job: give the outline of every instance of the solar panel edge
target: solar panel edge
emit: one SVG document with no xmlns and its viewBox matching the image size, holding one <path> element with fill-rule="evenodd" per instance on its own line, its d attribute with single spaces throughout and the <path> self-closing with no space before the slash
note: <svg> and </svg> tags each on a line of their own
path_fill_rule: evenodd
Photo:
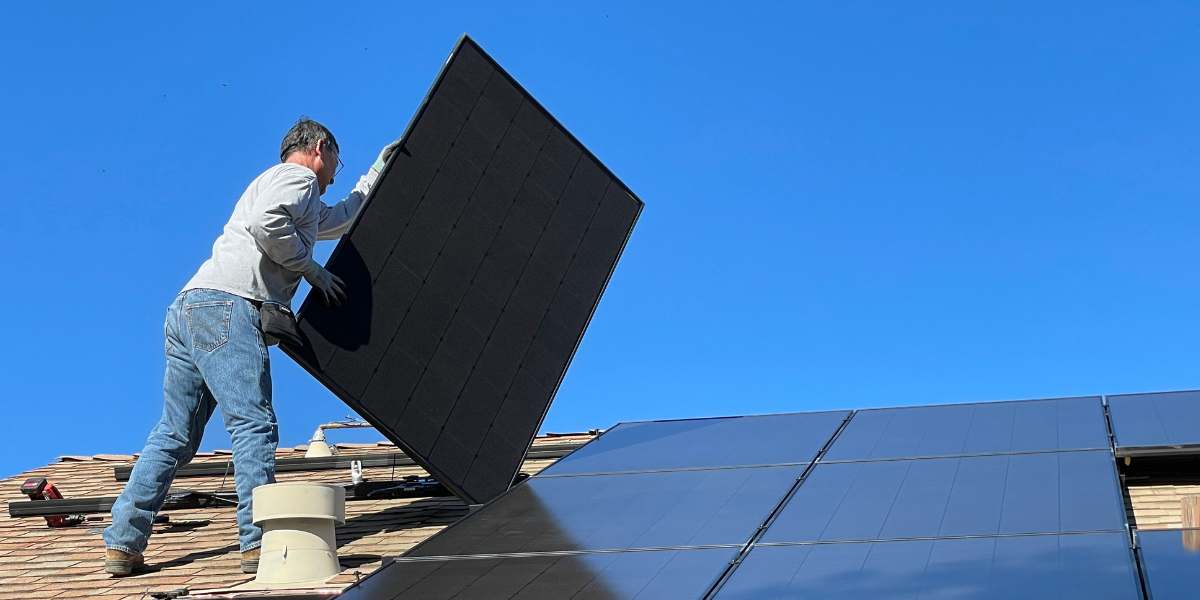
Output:
<svg viewBox="0 0 1200 600">
<path fill-rule="evenodd" d="M 859 412 L 867 412 L 948 407 L 959 407 L 983 405 L 1044 402 L 1072 400 L 1092 400 L 1101 401 L 1106 395 L 1091 395 L 1045 398 L 1029 398 L 1014 400 L 985 400 L 970 402 L 957 402 L 889 407 L 876 407 L 855 409 Z"/>
<path fill-rule="evenodd" d="M 504 69 L 473 39 L 464 33 L 460 41 L 471 44 L 493 67 L 496 71 L 503 75 L 517 90 L 523 94 L 544 114 L 548 117 L 553 125 L 559 129 L 593 161 L 634 200 L 643 208 L 645 203 L 617 176 L 576 137 L 538 101 L 534 95 L 530 93 Z M 635 226 L 637 218 L 633 219 Z M 639 216 L 641 211 L 639 207 Z"/>
<path fill-rule="evenodd" d="M 726 415 L 703 417 L 686 417 L 670 419 L 645 420 L 631 421 L 621 421 L 604 431 L 606 432 L 619 426 L 624 425 L 648 423 L 658 423 L 700 420 L 733 419 L 767 417 L 813 414 L 819 414 L 842 413 L 846 416 L 855 411 L 847 409 L 831 409 L 829 410 L 774 413 L 769 413 L 745 415 Z"/>
<path fill-rule="evenodd" d="M 1105 394 L 1104 397 L 1109 400 L 1135 397 L 1148 396 L 1171 395 L 1175 394 L 1200 393 L 1200 389 L 1189 389 L 1185 390 L 1163 390 L 1148 392 L 1144 392 L 1120 394 Z"/>
</svg>

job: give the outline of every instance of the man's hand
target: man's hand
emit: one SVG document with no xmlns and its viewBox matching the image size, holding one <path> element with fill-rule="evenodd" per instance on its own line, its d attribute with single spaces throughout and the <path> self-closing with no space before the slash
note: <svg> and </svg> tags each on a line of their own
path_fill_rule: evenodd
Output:
<svg viewBox="0 0 1200 600">
<path fill-rule="evenodd" d="M 346 298 L 345 285 L 341 279 L 331 273 L 315 261 L 311 261 L 309 266 L 303 274 L 304 279 L 310 283 L 313 291 L 324 306 L 331 306 L 336 307 L 341 305 L 342 301 Z"/>
<path fill-rule="evenodd" d="M 396 140 L 383 148 L 377 160 L 371 168 L 378 173 L 382 172 L 383 169 L 392 155 L 399 146 L 400 144 L 400 140 Z"/>
</svg>

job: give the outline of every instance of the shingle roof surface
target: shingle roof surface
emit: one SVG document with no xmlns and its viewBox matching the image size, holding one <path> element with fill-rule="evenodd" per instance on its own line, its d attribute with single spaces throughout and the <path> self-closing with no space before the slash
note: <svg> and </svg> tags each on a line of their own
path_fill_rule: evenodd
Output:
<svg viewBox="0 0 1200 600">
<path fill-rule="evenodd" d="M 193 590 L 230 586 L 249 580 L 252 576 L 240 573 L 235 508 L 224 508 L 168 511 L 170 523 L 155 526 L 145 557 L 149 572 L 116 579 L 102 572 L 104 545 L 100 531 L 111 522 L 109 514 L 89 516 L 103 519 L 68 528 L 48 528 L 43 517 L 9 518 L 7 502 L 28 500 L 19 491 L 19 485 L 29 477 L 47 477 L 67 499 L 118 495 L 126 483 L 115 481 L 113 467 L 133 465 L 136 457 L 121 455 L 98 455 L 91 457 L 60 457 L 60 462 L 0 480 L 0 502 L 5 503 L 0 514 L 0 600 L 58 598 L 139 599 L 151 593 L 187 587 Z M 455 497 L 347 501 L 345 525 L 337 527 L 338 556 L 346 569 L 338 581 L 351 583 L 357 571 L 364 575 L 379 567 L 382 558 L 398 555 L 465 515 L 468 508 Z M 233 491 L 233 477 L 188 477 L 175 479 L 174 488 L 198 491 Z M 277 481 L 349 482 L 349 473 L 342 470 L 278 473 Z M 362 469 L 367 480 L 397 479 L 411 475 L 427 476 L 419 466 Z M 398 451 L 390 442 L 375 444 L 338 444 L 342 455 L 384 454 Z M 584 443 L 592 438 L 588 433 L 538 438 L 534 447 L 545 444 Z M 224 462 L 230 458 L 227 451 L 199 454 L 193 462 Z M 534 474 L 555 461 L 547 459 L 527 461 L 521 471 Z M 277 458 L 301 458 L 307 447 L 280 448 Z"/>
</svg>

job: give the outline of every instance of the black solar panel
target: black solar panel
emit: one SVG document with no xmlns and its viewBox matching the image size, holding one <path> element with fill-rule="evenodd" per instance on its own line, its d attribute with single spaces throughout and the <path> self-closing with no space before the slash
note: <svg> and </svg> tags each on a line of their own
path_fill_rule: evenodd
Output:
<svg viewBox="0 0 1200 600">
<path fill-rule="evenodd" d="M 1109 448 L 1108 437 L 1101 397 L 1079 398 L 863 410 L 858 411 L 826 455 L 825 461 L 929 457 L 1020 452 Z"/>
<path fill-rule="evenodd" d="M 1197 597 L 1197 590 L 1200 590 L 1200 530 L 1192 530 L 1186 531 L 1173 530 L 1169 531 L 1140 531 L 1138 537 L 1147 583 L 1153 600 L 1190 600 Z"/>
<path fill-rule="evenodd" d="M 812 598 L 854 600 L 949 598 L 979 600 L 1060 600 L 1066 598 L 1096 600 L 1140 600 L 1139 584 L 1129 548 L 1128 537 L 1123 533 L 1097 533 L 1074 535 L 1029 536 L 755 547 L 718 593 L 715 600 L 799 600 Z"/>
<path fill-rule="evenodd" d="M 758 468 L 701 470 L 631 474 L 541 478 L 535 476 L 471 516 L 415 548 L 408 556 L 445 556 L 500 553 L 622 549 L 745 544 L 803 472 L 802 465 Z"/>
<path fill-rule="evenodd" d="M 1200 391 L 1185 391 L 1159 393 L 1107 396 L 1107 402 L 1118 449 L 1124 454 L 1136 454 L 1138 450 L 1147 451 L 1154 449 L 1170 450 L 1187 446 L 1200 446 L 1200 395 Z"/>
<path fill-rule="evenodd" d="M 763 542 L 792 542 L 866 540 L 1063 532 L 1122 531 L 1125 525 L 1122 495 L 1109 451 L 1087 451 L 911 460 L 818 464 L 764 535 Z"/>
<path fill-rule="evenodd" d="M 427 560 L 394 562 L 338 597 L 343 600 L 383 599 L 400 600 L 700 600 L 736 553 L 736 548 L 652 551 L 475 558 L 452 560 Z"/>
<path fill-rule="evenodd" d="M 642 208 L 642 203 L 474 42 L 463 35 L 405 133 L 401 147 L 382 174 L 356 223 L 335 249 L 327 268 L 347 282 L 349 299 L 340 308 L 326 308 L 309 298 L 298 313 L 306 347 L 284 349 L 338 396 L 468 503 L 483 503 L 508 489 L 557 389 Z"/>
<path fill-rule="evenodd" d="M 812 461 L 849 414 L 849 410 L 826 412 L 651 422 L 621 423 L 541 473 L 544 476 L 569 474 L 622 472 L 805 463 Z"/>
</svg>

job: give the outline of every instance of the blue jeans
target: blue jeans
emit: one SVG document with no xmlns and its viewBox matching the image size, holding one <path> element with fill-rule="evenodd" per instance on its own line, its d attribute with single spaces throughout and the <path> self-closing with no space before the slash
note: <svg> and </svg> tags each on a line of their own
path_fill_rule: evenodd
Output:
<svg viewBox="0 0 1200 600">
<path fill-rule="evenodd" d="M 155 515 L 161 508 L 178 468 L 190 462 L 199 447 L 205 425 L 218 404 L 232 440 L 235 485 L 239 500 L 237 513 L 241 551 L 261 546 L 262 530 L 252 522 L 251 498 L 254 487 L 274 482 L 278 426 L 272 406 L 269 355 L 259 327 L 259 311 L 244 298 L 215 290 L 199 289 L 183 291 L 168 309 L 165 327 L 166 341 L 166 365 L 163 415 L 148 439 L 125 488 L 112 508 L 112 524 L 102 533 L 107 547 L 135 554 L 145 551 Z"/>
</svg>

